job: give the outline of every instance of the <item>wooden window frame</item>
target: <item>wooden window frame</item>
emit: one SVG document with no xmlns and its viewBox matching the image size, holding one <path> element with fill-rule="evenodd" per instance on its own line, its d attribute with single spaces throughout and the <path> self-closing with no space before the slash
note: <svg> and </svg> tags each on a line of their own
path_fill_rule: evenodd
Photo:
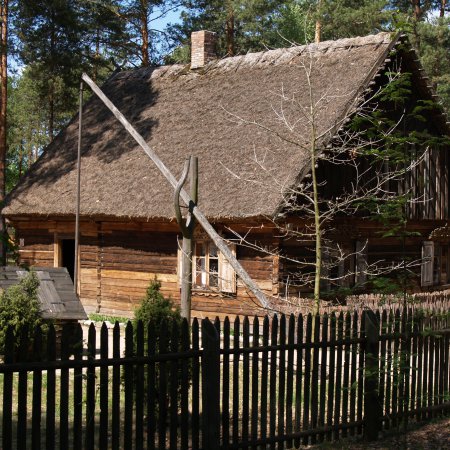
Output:
<svg viewBox="0 0 450 450">
<path fill-rule="evenodd" d="M 209 240 L 200 240 L 195 242 L 195 247 L 193 253 L 193 261 L 192 268 L 193 272 L 192 276 L 193 284 L 193 290 L 219 291 L 219 251 L 213 242 Z M 198 263 L 201 258 L 205 258 L 204 270 L 198 271 Z M 211 260 L 217 260 L 217 272 L 211 272 Z M 200 245 L 204 248 L 204 256 L 200 256 L 196 253 Z M 217 286 L 211 286 L 211 280 L 214 273 L 216 276 L 217 282 Z M 216 256 L 211 256 L 211 248 L 212 246 L 216 247 Z M 197 283 L 197 279 L 199 276 L 205 279 L 205 283 Z"/>
<path fill-rule="evenodd" d="M 192 289 L 195 292 L 225 293 L 231 295 L 236 294 L 237 286 L 236 273 L 219 249 L 217 249 L 217 257 L 211 257 L 210 246 L 215 244 L 209 239 L 204 238 L 195 240 L 192 258 L 192 278 L 193 282 Z M 199 256 L 196 254 L 200 244 L 205 246 L 204 256 L 205 260 L 204 271 L 205 283 L 197 284 L 197 267 Z M 217 258 L 217 272 L 213 272 L 217 277 L 217 286 L 211 286 L 211 258 Z M 181 275 L 182 253 L 181 245 L 179 243 L 178 254 L 178 282 L 181 287 Z M 233 254 L 236 255 L 236 244 L 227 242 L 228 247 Z"/>
</svg>

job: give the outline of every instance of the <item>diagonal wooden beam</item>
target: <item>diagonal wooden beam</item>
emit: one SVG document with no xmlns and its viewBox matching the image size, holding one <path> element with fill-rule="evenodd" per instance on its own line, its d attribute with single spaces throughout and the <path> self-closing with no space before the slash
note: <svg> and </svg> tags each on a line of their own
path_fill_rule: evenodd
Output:
<svg viewBox="0 0 450 450">
<path fill-rule="evenodd" d="M 256 284 L 244 269 L 236 258 L 229 249 L 224 240 L 218 234 L 198 207 L 194 206 L 192 213 L 208 235 L 226 258 L 235 271 L 238 276 L 246 286 L 255 296 L 259 301 L 262 307 L 269 308 L 269 303 L 265 296 Z M 177 180 L 154 151 L 149 146 L 144 139 L 123 115 L 118 109 L 107 97 L 96 84 L 88 75 L 83 74 L 82 78 L 102 101 L 130 134 L 154 163 L 175 190 L 177 186 Z M 187 206 L 192 199 L 185 190 L 181 188 L 180 196 Z"/>
</svg>

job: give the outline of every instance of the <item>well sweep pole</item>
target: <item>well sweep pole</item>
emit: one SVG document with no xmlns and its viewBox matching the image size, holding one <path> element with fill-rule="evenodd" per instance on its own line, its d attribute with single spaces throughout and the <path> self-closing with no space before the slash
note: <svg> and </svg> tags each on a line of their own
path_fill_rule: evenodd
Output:
<svg viewBox="0 0 450 450">
<path fill-rule="evenodd" d="M 83 96 L 83 80 L 80 84 L 79 103 L 79 121 L 78 136 L 77 159 L 77 180 L 76 203 L 76 213 L 75 232 L 75 236 L 74 277 L 74 290 L 75 294 L 78 294 L 78 282 L 79 274 L 78 268 L 79 256 L 80 214 L 80 203 L 81 181 L 81 148 L 82 126 L 82 118 Z"/>
<path fill-rule="evenodd" d="M 269 304 L 265 296 L 256 284 L 247 273 L 232 253 L 224 241 L 214 229 L 198 207 L 194 206 L 192 213 L 198 222 L 213 241 L 233 268 L 238 276 L 259 301 L 262 307 L 269 308 Z M 83 74 L 82 78 L 90 87 L 93 91 L 103 102 L 146 153 L 155 164 L 160 171 L 173 187 L 175 189 L 177 185 L 177 180 L 153 150 L 148 145 L 144 139 L 115 106 L 88 75 Z M 187 206 L 192 200 L 185 190 L 181 188 L 180 196 Z"/>
</svg>

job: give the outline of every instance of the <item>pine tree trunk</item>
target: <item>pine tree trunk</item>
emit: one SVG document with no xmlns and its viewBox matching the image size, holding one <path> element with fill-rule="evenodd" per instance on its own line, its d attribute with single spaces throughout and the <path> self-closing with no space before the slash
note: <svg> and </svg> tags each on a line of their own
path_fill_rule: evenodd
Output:
<svg viewBox="0 0 450 450">
<path fill-rule="evenodd" d="M 0 9 L 1 23 L 1 43 L 0 41 L 1 51 L 0 88 L 0 95 L 1 99 L 0 110 L 0 200 L 3 200 L 5 193 L 5 165 L 7 149 L 7 135 L 6 131 L 7 125 L 7 31 L 8 9 L 8 0 L 2 0 Z"/>
<path fill-rule="evenodd" d="M 24 151 L 24 147 L 22 142 L 19 148 L 18 163 L 18 179 L 20 180 L 21 176 L 22 178 L 23 168 Z"/>
<path fill-rule="evenodd" d="M 318 0 L 317 7 L 317 17 L 315 25 L 315 43 L 317 43 L 321 42 L 321 38 L 322 18 L 322 10 L 321 12 L 322 6 L 322 0 Z"/>
<path fill-rule="evenodd" d="M 141 36 L 142 43 L 141 44 L 141 50 L 142 66 L 146 67 L 150 65 L 149 59 L 150 61 L 149 54 L 149 37 L 147 16 L 148 14 L 148 4 L 146 0 L 141 0 L 140 20 Z"/>
<path fill-rule="evenodd" d="M 55 46 L 56 42 L 55 23 L 56 19 L 54 10 L 52 10 L 51 16 L 52 24 L 51 22 L 50 43 L 50 51 L 52 56 L 51 61 L 51 66 L 50 68 L 51 74 L 49 82 L 49 93 L 48 91 L 49 113 L 48 119 L 49 135 L 50 141 L 53 140 L 54 132 L 54 105 L 55 101 L 54 96 L 55 92 L 55 84 L 54 77 L 55 71 L 54 64 Z"/>
<path fill-rule="evenodd" d="M 445 11 L 447 2 L 447 0 L 441 0 L 440 12 L 440 16 L 442 19 L 445 15 Z"/>
<path fill-rule="evenodd" d="M 7 73 L 7 48 L 8 26 L 8 0 L 1 0 L 0 7 L 1 32 L 0 43 L 0 116 L 0 201 L 3 201 L 6 191 L 6 165 L 7 143 L 7 88 L 8 84 Z M 0 264 L 6 265 L 6 255 L 4 241 L 0 241 Z M 3 237 L 5 229 L 5 222 L 2 215 L 0 222 L 0 232 Z"/>
<path fill-rule="evenodd" d="M 232 1 L 229 0 L 227 10 L 226 33 L 227 56 L 234 56 L 235 52 L 234 37 L 235 17 L 233 8 Z"/>
<path fill-rule="evenodd" d="M 49 102 L 49 114 L 48 118 L 49 134 L 50 141 L 53 140 L 54 132 L 54 82 L 52 78 L 50 81 L 48 100 Z"/>
<path fill-rule="evenodd" d="M 94 62 L 93 75 L 93 80 L 97 83 L 98 69 L 100 58 L 100 31 L 98 27 L 96 30 L 96 42 L 95 47 L 96 45 L 95 52 Z"/>
<path fill-rule="evenodd" d="M 421 3 L 420 0 L 411 0 L 411 1 L 413 8 L 413 14 L 415 21 L 419 21 L 421 19 L 422 13 Z"/>
</svg>

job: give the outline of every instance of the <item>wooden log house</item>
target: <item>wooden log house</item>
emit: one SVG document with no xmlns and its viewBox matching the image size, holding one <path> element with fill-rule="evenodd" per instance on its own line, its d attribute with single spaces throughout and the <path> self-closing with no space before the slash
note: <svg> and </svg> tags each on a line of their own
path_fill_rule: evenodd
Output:
<svg viewBox="0 0 450 450">
<path fill-rule="evenodd" d="M 412 75 L 412 103 L 421 99 L 436 102 L 415 54 L 403 37 L 383 33 L 376 35 L 248 54 L 217 60 L 212 53 L 214 33 L 198 32 L 192 36 L 192 64 L 134 69 L 113 74 L 102 89 L 145 139 L 173 173 L 180 174 L 186 157 L 193 154 L 199 158 L 199 207 L 228 242 L 243 266 L 266 294 L 277 302 L 288 296 L 306 296 L 311 287 L 299 288 L 289 280 L 296 269 L 284 256 L 312 258 L 311 242 L 300 242 L 279 231 L 278 224 L 298 230 L 306 225 L 306 218 L 283 212 L 287 190 L 307 175 L 309 160 L 305 151 L 310 135 L 305 127 L 295 130 L 295 144 L 277 109 L 283 96 L 297 99 L 299 105 L 308 106 L 308 86 L 304 69 L 312 62 L 321 69 L 311 79 L 311 90 L 327 103 L 318 113 L 318 132 L 324 136 L 319 144 L 325 148 L 333 140 L 345 118 L 357 110 L 366 93 L 375 90 L 386 78 L 384 74 L 394 66 Z M 172 188 L 98 98 L 93 97 L 85 104 L 83 115 L 81 217 L 79 293 L 86 311 L 130 317 L 141 300 L 150 281 L 156 277 L 162 284 L 162 293 L 179 301 L 180 232 L 175 220 Z M 73 274 L 74 258 L 74 220 L 76 196 L 76 165 L 78 118 L 74 117 L 67 127 L 58 135 L 6 199 L 3 213 L 15 230 L 21 264 L 44 267 L 67 267 Z M 400 252 L 418 260 L 416 289 L 428 289 L 450 283 L 448 148 L 431 149 L 415 176 L 416 190 L 428 199 L 410 208 L 407 228 L 415 232 L 401 241 L 380 235 L 380 222 L 342 216 L 334 224 L 336 239 L 342 247 L 359 250 L 338 269 L 353 274 L 345 279 L 346 286 L 353 285 L 363 273 L 357 268 L 376 260 L 395 260 Z M 261 308 L 202 230 L 197 228 L 194 261 L 193 317 L 258 313 Z M 417 125 L 437 136 L 450 135 L 445 117 L 437 106 L 429 113 L 426 125 Z M 330 195 L 342 176 L 324 167 L 320 169 Z M 246 236 L 247 246 L 236 238 L 236 234 Z"/>
</svg>

